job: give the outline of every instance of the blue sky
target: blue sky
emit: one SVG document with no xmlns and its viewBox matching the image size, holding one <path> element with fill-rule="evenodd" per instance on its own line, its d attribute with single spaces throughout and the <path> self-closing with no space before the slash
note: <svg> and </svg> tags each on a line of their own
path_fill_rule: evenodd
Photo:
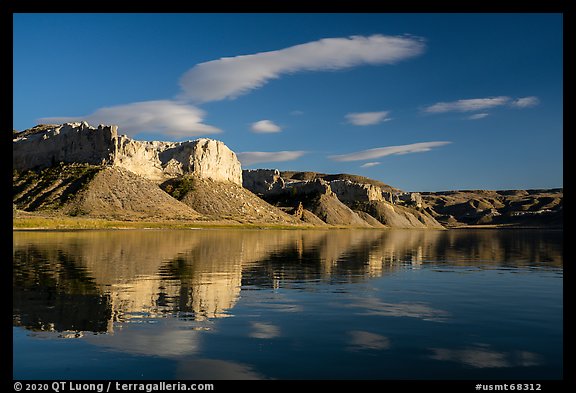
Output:
<svg viewBox="0 0 576 393">
<path fill-rule="evenodd" d="M 562 14 L 348 14 L 14 14 L 14 128 L 21 130 L 39 123 L 87 120 L 91 124 L 119 124 L 119 132 L 137 139 L 179 141 L 206 137 L 221 140 L 239 155 L 244 168 L 271 168 L 365 175 L 407 191 L 436 191 L 454 189 L 514 189 L 563 187 L 563 141 Z"/>
</svg>

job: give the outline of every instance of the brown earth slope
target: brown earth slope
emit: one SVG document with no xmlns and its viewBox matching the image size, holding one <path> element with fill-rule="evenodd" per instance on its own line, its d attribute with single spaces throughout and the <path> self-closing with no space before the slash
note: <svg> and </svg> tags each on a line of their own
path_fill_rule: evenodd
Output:
<svg viewBox="0 0 576 393">
<path fill-rule="evenodd" d="M 365 221 L 356 213 L 344 204 L 334 195 L 322 194 L 303 202 L 304 207 L 310 211 L 316 216 L 329 225 L 340 225 L 360 227 L 371 227 L 371 225 Z"/>
<path fill-rule="evenodd" d="M 292 216 L 269 204 L 246 189 L 236 184 L 229 182 L 216 182 L 209 179 L 203 179 L 193 176 L 184 176 L 162 183 L 161 188 L 178 200 L 210 218 L 227 219 L 245 223 L 299 224 L 301 221 Z"/>
<path fill-rule="evenodd" d="M 63 164 L 40 171 L 13 172 L 13 203 L 16 209 L 31 212 L 35 211 L 77 216 L 85 216 L 118 220 L 163 219 L 199 219 L 201 215 L 186 205 L 178 201 L 163 191 L 154 183 L 122 168 L 81 164 Z"/>
<path fill-rule="evenodd" d="M 133 173 L 121 168 L 96 166 L 85 164 L 64 164 L 39 171 L 13 172 L 13 203 L 16 209 L 31 212 L 35 211 L 77 216 L 87 216 L 99 218 L 126 220 L 151 219 L 196 219 L 202 217 L 199 213 L 168 195 L 155 184 Z"/>
<path fill-rule="evenodd" d="M 64 208 L 64 212 L 73 215 L 84 214 L 96 217 L 119 219 L 197 219 L 201 217 L 199 213 L 183 203 L 175 199 L 162 190 L 154 183 L 125 169 L 116 167 L 107 167 L 100 171 L 81 193 L 69 204 Z"/>
<path fill-rule="evenodd" d="M 360 202 L 353 204 L 353 208 L 365 212 L 376 219 L 386 227 L 395 228 L 422 228 L 443 229 L 443 226 L 428 213 L 425 211 L 393 204 L 383 201 L 371 201 L 369 202 Z"/>
<path fill-rule="evenodd" d="M 17 209 L 26 211 L 45 210 L 57 210 L 62 208 L 65 204 L 73 199 L 79 191 L 85 187 L 102 169 L 101 167 L 84 164 L 68 164 L 66 165 L 60 165 L 39 171 L 24 171 L 26 172 L 13 171 L 13 203 Z"/>
<path fill-rule="evenodd" d="M 563 189 L 551 189 L 547 190 L 504 190 L 500 191 L 480 190 L 447 191 L 441 192 L 422 192 L 422 199 L 431 208 L 430 212 L 441 222 L 448 226 L 479 225 L 520 225 L 558 227 L 562 226 L 563 208 Z"/>
</svg>

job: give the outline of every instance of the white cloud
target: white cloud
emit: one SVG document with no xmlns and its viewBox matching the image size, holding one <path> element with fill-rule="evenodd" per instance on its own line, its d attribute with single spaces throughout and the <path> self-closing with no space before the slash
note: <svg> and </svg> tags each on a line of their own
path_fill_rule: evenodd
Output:
<svg viewBox="0 0 576 393">
<path fill-rule="evenodd" d="M 252 90 L 261 87 L 270 81 L 283 75 L 303 71 L 329 71 L 369 64 L 392 64 L 421 54 L 425 46 L 421 38 L 406 36 L 393 36 L 374 35 L 368 36 L 353 36 L 345 38 L 327 38 L 273 51 L 223 58 L 198 64 L 186 72 L 179 80 L 184 96 L 197 102 L 204 102 L 235 98 Z"/>
<path fill-rule="evenodd" d="M 405 154 L 429 151 L 433 148 L 443 146 L 452 143 L 447 141 L 437 141 L 433 142 L 424 142 L 407 145 L 383 147 L 365 150 L 357 152 L 340 155 L 335 155 L 328 157 L 335 161 L 354 161 L 374 159 L 384 157 L 390 155 L 401 155 Z"/>
<path fill-rule="evenodd" d="M 379 162 L 370 162 L 363 164 L 359 167 L 363 168 L 367 168 L 379 165 L 381 163 Z"/>
<path fill-rule="evenodd" d="M 345 116 L 346 120 L 351 124 L 359 126 L 365 126 L 378 124 L 382 122 L 391 120 L 388 116 L 390 111 L 380 111 L 378 112 L 349 113 Z"/>
<path fill-rule="evenodd" d="M 39 123 L 61 123 L 77 121 L 87 121 L 90 125 L 107 124 L 113 124 L 118 125 L 120 134 L 133 135 L 142 132 L 158 132 L 178 136 L 195 136 L 218 133 L 222 131 L 215 127 L 202 123 L 205 112 L 194 106 L 173 100 L 156 100 L 139 102 L 109 107 L 100 108 L 91 114 L 83 116 L 53 117 L 39 119 Z"/>
<path fill-rule="evenodd" d="M 499 96 L 499 97 L 468 99 L 459 100 L 451 102 L 440 102 L 424 108 L 424 112 L 431 113 L 460 112 L 465 112 L 482 111 L 502 106 L 506 106 L 518 108 L 525 108 L 534 106 L 539 104 L 539 100 L 536 96 L 531 96 L 514 99 L 507 96 Z M 482 118 L 488 116 L 487 112 L 482 114 L 473 115 L 468 118 L 473 120 Z"/>
<path fill-rule="evenodd" d="M 295 116 L 300 116 L 304 114 L 304 112 L 300 110 L 294 110 L 290 112 L 290 115 Z"/>
<path fill-rule="evenodd" d="M 488 116 L 490 114 L 486 113 L 477 113 L 479 114 L 474 114 L 468 117 L 468 119 L 472 120 L 476 120 L 484 118 Z"/>
<path fill-rule="evenodd" d="M 256 122 L 252 123 L 251 128 L 252 131 L 256 133 L 276 133 L 281 131 L 282 129 L 277 125 L 273 122 L 269 120 L 261 120 Z"/>
<path fill-rule="evenodd" d="M 450 102 L 440 102 L 425 108 L 424 111 L 428 113 L 441 113 L 455 111 L 459 112 L 478 111 L 489 109 L 507 104 L 510 100 L 510 98 L 505 96 L 500 96 L 498 97 L 471 99 L 467 99 Z"/>
<path fill-rule="evenodd" d="M 43 118 L 40 122 L 61 123 L 75 121 L 86 121 L 91 124 L 117 124 L 123 133 L 133 135 L 142 132 L 155 132 L 178 136 L 195 136 L 219 133 L 221 129 L 202 123 L 205 112 L 194 106 L 183 102 L 189 100 L 205 102 L 234 98 L 264 85 L 270 81 L 283 75 L 304 71 L 329 71 L 350 68 L 363 65 L 392 64 L 421 54 L 426 46 L 422 38 L 410 36 L 393 36 L 373 35 L 322 39 L 278 50 L 218 59 L 198 64 L 187 71 L 180 79 L 181 93 L 177 100 L 161 100 L 140 102 L 101 108 L 90 114 L 82 116 L 67 116 Z M 271 122 L 253 126 L 253 132 L 279 132 L 281 128 Z M 294 115 L 302 113 L 297 110 Z"/>
<path fill-rule="evenodd" d="M 275 152 L 243 152 L 237 153 L 237 156 L 243 166 L 248 166 L 256 163 L 271 162 L 278 162 L 289 161 L 294 160 L 299 158 L 307 152 L 304 151 L 279 151 Z"/>
<path fill-rule="evenodd" d="M 518 108 L 525 108 L 535 106 L 539 104 L 539 100 L 537 97 L 533 96 L 529 96 L 529 97 L 518 98 L 511 103 L 512 106 Z"/>
</svg>

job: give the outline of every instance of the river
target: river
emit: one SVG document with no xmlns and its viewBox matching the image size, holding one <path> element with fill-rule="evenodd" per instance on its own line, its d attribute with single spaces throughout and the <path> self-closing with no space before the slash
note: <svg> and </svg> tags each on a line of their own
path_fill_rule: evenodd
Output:
<svg viewBox="0 0 576 393">
<path fill-rule="evenodd" d="M 514 229 L 404 230 L 248 230 L 206 229 L 199 230 L 13 231 L 13 378 L 18 379 L 361 379 L 522 379 L 562 379 L 563 346 L 563 270 L 562 231 Z"/>
</svg>

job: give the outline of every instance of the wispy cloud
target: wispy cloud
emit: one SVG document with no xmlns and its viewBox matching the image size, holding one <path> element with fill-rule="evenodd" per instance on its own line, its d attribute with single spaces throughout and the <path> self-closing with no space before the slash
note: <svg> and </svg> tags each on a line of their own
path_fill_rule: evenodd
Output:
<svg viewBox="0 0 576 393">
<path fill-rule="evenodd" d="M 351 113 L 347 114 L 345 117 L 348 123 L 359 126 L 365 126 L 378 124 L 382 122 L 391 120 L 388 116 L 390 111 L 380 111 L 378 112 L 373 112 Z"/>
<path fill-rule="evenodd" d="M 196 136 L 219 133 L 221 129 L 202 123 L 205 112 L 195 106 L 177 101 L 166 100 L 138 102 L 122 105 L 101 108 L 91 114 L 82 116 L 50 117 L 39 119 L 39 123 L 61 123 L 77 121 L 86 121 L 91 125 L 106 124 L 113 124 L 118 125 L 121 133 L 133 136 L 135 134 L 142 132 L 159 132 L 176 136 Z"/>
<path fill-rule="evenodd" d="M 288 151 L 266 152 L 257 151 L 253 152 L 243 152 L 237 153 L 237 156 L 243 166 L 248 166 L 253 164 L 260 163 L 291 161 L 299 158 L 305 154 L 305 151 Z"/>
<path fill-rule="evenodd" d="M 261 120 L 256 122 L 252 123 L 251 128 L 252 131 L 256 133 L 276 133 L 281 131 L 283 129 L 277 125 L 273 122 L 269 120 Z"/>
<path fill-rule="evenodd" d="M 359 167 L 363 168 L 367 168 L 379 165 L 381 163 L 379 162 L 370 162 L 363 164 Z"/>
<path fill-rule="evenodd" d="M 452 143 L 447 141 L 436 141 L 432 142 L 425 142 L 406 145 L 382 147 L 365 150 L 341 155 L 333 155 L 328 157 L 335 161 L 354 161 L 375 159 L 391 155 L 399 155 L 429 151 L 434 148 L 446 145 Z"/>
<path fill-rule="evenodd" d="M 539 104 L 539 100 L 537 97 L 533 96 L 529 96 L 529 97 L 518 98 L 511 103 L 512 106 L 518 108 L 525 108 L 535 106 Z"/>
<path fill-rule="evenodd" d="M 474 114 L 468 117 L 468 119 L 472 120 L 476 120 L 484 118 L 488 116 L 490 114 L 486 113 L 477 113 L 479 114 Z"/>
<path fill-rule="evenodd" d="M 463 112 L 484 110 L 507 104 L 510 100 L 510 97 L 500 96 L 500 97 L 469 99 L 458 100 L 451 102 L 440 102 L 425 108 L 424 111 L 428 113 L 441 113 L 454 111 Z"/>
<path fill-rule="evenodd" d="M 181 92 L 176 100 L 162 100 L 139 102 L 101 108 L 88 115 L 51 117 L 40 119 L 41 122 L 58 123 L 72 121 L 86 121 L 92 124 L 117 124 L 124 134 L 132 135 L 142 132 L 156 132 L 181 137 L 195 136 L 219 133 L 220 129 L 203 123 L 205 112 L 185 102 L 190 100 L 199 103 L 233 98 L 263 86 L 270 81 L 284 75 L 304 71 L 329 71 L 350 68 L 363 65 L 392 64 L 421 54 L 425 47 L 423 39 L 411 36 L 393 36 L 374 35 L 322 39 L 278 50 L 233 57 L 228 57 L 197 64 L 185 73 L 180 79 Z M 253 132 L 278 132 L 281 128 L 271 122 L 253 125 Z"/>
<path fill-rule="evenodd" d="M 261 87 L 270 81 L 284 75 L 304 71 L 329 71 L 349 68 L 357 66 L 375 64 L 392 64 L 422 54 L 425 46 L 421 38 L 406 36 L 395 36 L 374 35 L 370 36 L 353 36 L 345 38 L 327 38 L 273 51 L 223 58 L 198 64 L 185 73 L 179 80 L 184 96 L 196 102 L 204 102 L 235 98 L 250 91 Z"/>
<path fill-rule="evenodd" d="M 427 113 L 463 112 L 485 111 L 486 110 L 498 107 L 506 106 L 518 108 L 528 108 L 539 104 L 539 99 L 534 96 L 525 97 L 514 99 L 507 96 L 499 96 L 497 97 L 465 99 L 449 102 L 440 102 L 424 108 L 423 111 Z M 478 115 L 486 115 L 477 117 L 470 116 L 469 119 L 479 119 L 488 115 L 489 114 L 484 113 Z"/>
</svg>

